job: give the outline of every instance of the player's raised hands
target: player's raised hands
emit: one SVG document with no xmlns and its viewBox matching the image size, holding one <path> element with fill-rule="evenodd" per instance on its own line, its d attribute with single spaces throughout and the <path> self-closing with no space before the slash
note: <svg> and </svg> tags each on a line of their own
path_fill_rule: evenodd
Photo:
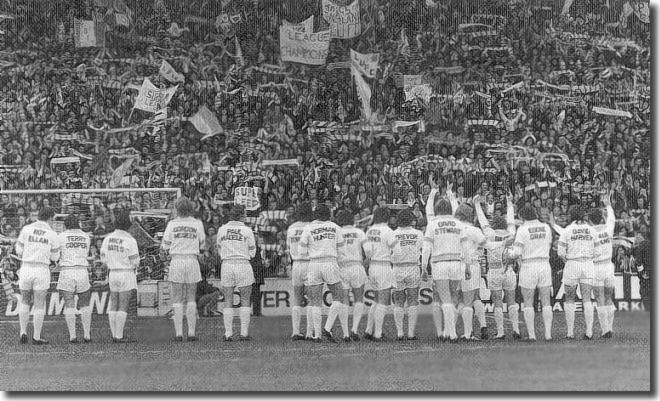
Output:
<svg viewBox="0 0 660 401">
<path fill-rule="evenodd" d="M 435 181 L 433 177 L 433 174 L 429 174 L 429 184 L 431 187 L 431 188 L 436 190 L 439 189 L 439 186 Z"/>
<path fill-rule="evenodd" d="M 611 196 L 612 192 L 611 190 L 606 192 L 601 196 L 602 201 L 605 206 L 611 206 Z"/>
</svg>

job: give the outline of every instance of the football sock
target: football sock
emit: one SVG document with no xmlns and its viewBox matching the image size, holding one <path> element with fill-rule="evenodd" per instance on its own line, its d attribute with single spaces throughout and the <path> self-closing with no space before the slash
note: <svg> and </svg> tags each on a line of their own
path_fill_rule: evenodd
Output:
<svg viewBox="0 0 660 401">
<path fill-rule="evenodd" d="M 30 306 L 22 302 L 20 302 L 18 308 L 20 332 L 21 335 L 27 334 L 27 327 L 29 320 L 29 318 Z"/>
<path fill-rule="evenodd" d="M 83 328 L 84 338 L 89 340 L 91 337 L 91 329 L 92 313 L 92 309 L 91 305 L 90 305 L 80 308 L 81 314 L 81 319 Z"/>
<path fill-rule="evenodd" d="M 509 306 L 508 307 L 508 312 L 509 320 L 510 318 L 512 324 L 512 328 L 515 333 L 519 333 L 519 306 L 518 304 L 514 304 Z"/>
<path fill-rule="evenodd" d="M 375 326 L 374 335 L 375 338 L 381 338 L 382 334 L 384 319 L 387 312 L 388 307 L 385 305 L 377 304 L 375 311 L 374 317 L 375 321 L 374 322 Z"/>
<path fill-rule="evenodd" d="M 481 328 L 486 327 L 487 327 L 486 317 L 485 312 L 485 308 L 483 302 L 480 300 L 475 300 L 473 303 L 473 307 L 474 313 L 476 316 L 479 322 Z"/>
<path fill-rule="evenodd" d="M 536 339 L 535 334 L 535 328 L 534 324 L 535 312 L 533 308 L 531 307 L 524 307 L 523 310 L 524 317 L 528 333 L 529 338 L 532 339 Z"/>
<path fill-rule="evenodd" d="M 41 339 L 41 332 L 43 324 L 45 314 L 45 310 L 43 309 L 39 309 L 35 308 L 33 311 L 33 326 L 34 330 L 33 337 L 36 340 Z"/>
<path fill-rule="evenodd" d="M 468 338 L 468 339 L 472 337 L 473 319 L 474 311 L 472 307 L 464 307 L 462 313 L 463 322 L 464 326 L 464 337 Z"/>
<path fill-rule="evenodd" d="M 292 334 L 295 335 L 299 335 L 300 333 L 300 323 L 302 315 L 302 307 L 298 306 L 293 306 L 292 309 L 292 315 L 291 313 L 292 321 Z"/>
<path fill-rule="evenodd" d="M 353 312 L 353 316 L 352 331 L 357 334 L 360 321 L 364 312 L 364 303 L 360 302 L 356 302 L 354 306 Z"/>
<path fill-rule="evenodd" d="M 73 308 L 69 308 L 65 307 L 64 312 L 65 321 L 69 332 L 69 336 L 71 340 L 72 339 L 76 338 L 76 318 L 75 311 Z"/>
<path fill-rule="evenodd" d="M 342 332 L 344 337 L 348 337 L 350 335 L 349 328 L 349 322 L 348 324 L 349 316 L 349 306 L 345 304 L 342 303 L 341 305 L 340 303 L 339 318 L 342 329 Z"/>
<path fill-rule="evenodd" d="M 616 308 L 614 304 L 611 304 L 610 307 L 608 323 L 608 329 L 613 332 L 613 323 L 616 310 Z"/>
<path fill-rule="evenodd" d="M 223 311 L 223 318 L 225 329 L 225 336 L 227 337 L 231 337 L 233 333 L 233 318 L 234 312 L 233 308 L 224 308 Z"/>
<path fill-rule="evenodd" d="M 306 337 L 314 338 L 313 316 L 313 312 L 312 307 L 313 306 L 309 305 L 305 307 L 306 311 L 305 313 L 306 315 Z"/>
<path fill-rule="evenodd" d="M 418 315 L 418 305 L 408 306 L 408 337 L 414 337 L 415 335 L 416 326 Z"/>
<path fill-rule="evenodd" d="M 575 303 L 565 303 L 565 316 L 567 327 L 567 336 L 571 336 L 570 337 L 574 336 L 574 328 L 575 312 L 576 308 Z"/>
<path fill-rule="evenodd" d="M 450 338 L 454 339 L 457 337 L 456 332 L 455 315 L 456 311 L 453 304 L 443 304 L 442 309 L 444 317 L 445 329 Z"/>
<path fill-rule="evenodd" d="M 117 338 L 116 333 L 116 317 L 117 311 L 108 311 L 108 319 L 111 333 L 113 338 Z"/>
<path fill-rule="evenodd" d="M 404 310 L 402 307 L 398 306 L 394 306 L 393 309 L 393 314 L 397 332 L 397 337 L 403 337 L 404 333 L 403 323 L 404 321 Z"/>
<path fill-rule="evenodd" d="M 504 335 L 503 308 L 501 307 L 495 307 L 493 311 L 497 329 L 497 337 L 503 336 Z"/>
<path fill-rule="evenodd" d="M 248 336 L 250 322 L 251 318 L 251 314 L 252 308 L 248 306 L 246 307 L 240 307 L 239 310 L 240 316 L 239 314 L 240 320 L 240 332 L 242 337 Z"/>
<path fill-rule="evenodd" d="M 603 334 L 608 332 L 608 317 L 609 319 L 608 313 L 607 306 L 603 306 L 598 305 L 596 308 L 597 313 L 599 322 L 601 327 L 601 333 Z"/>
<path fill-rule="evenodd" d="M 432 305 L 432 312 L 433 320 L 435 325 L 437 336 L 444 336 L 445 334 L 443 328 L 443 316 L 441 307 L 439 302 L 434 302 Z"/>
<path fill-rule="evenodd" d="M 593 303 L 590 301 L 584 301 L 583 304 L 584 316 L 586 328 L 585 333 L 588 337 L 593 337 L 593 330 L 594 312 Z"/>
<path fill-rule="evenodd" d="M 188 302 L 186 309 L 186 317 L 188 328 L 188 336 L 195 336 L 197 317 L 197 306 L 196 302 Z"/>
<path fill-rule="evenodd" d="M 179 303 L 172 304 L 173 310 L 173 320 L 175 331 L 175 336 L 179 337 L 183 335 L 183 304 Z"/>
<path fill-rule="evenodd" d="M 340 309 L 342 304 L 338 301 L 333 301 L 329 309 L 328 314 L 324 328 L 326 331 L 331 332 Z"/>
<path fill-rule="evenodd" d="M 315 338 L 321 338 L 322 326 L 322 318 L 321 307 L 317 306 L 313 306 L 312 309 L 313 323 L 315 334 Z"/>
<path fill-rule="evenodd" d="M 116 318 L 116 324 L 117 338 L 122 339 L 124 336 L 124 327 L 126 322 L 127 316 L 127 312 L 121 311 L 117 311 Z"/>
<path fill-rule="evenodd" d="M 545 339 L 550 340 L 552 336 L 552 328 L 553 314 L 552 307 L 550 306 L 544 306 L 542 309 L 542 315 L 544 323 L 545 333 Z"/>
<path fill-rule="evenodd" d="M 365 333 L 373 334 L 374 330 L 374 318 L 377 305 L 375 302 L 373 302 L 368 312 L 367 317 L 367 326 L 365 330 Z"/>
</svg>

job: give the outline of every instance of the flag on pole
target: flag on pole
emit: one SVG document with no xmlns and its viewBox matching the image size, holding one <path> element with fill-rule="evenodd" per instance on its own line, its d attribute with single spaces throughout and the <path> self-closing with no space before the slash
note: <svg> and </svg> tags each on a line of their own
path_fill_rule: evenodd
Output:
<svg viewBox="0 0 660 401">
<path fill-rule="evenodd" d="M 203 140 L 221 133 L 223 132 L 223 129 L 219 122 L 217 118 L 206 106 L 207 105 L 202 105 L 196 114 L 192 116 L 189 120 L 199 132 L 205 134 L 201 139 Z"/>
<path fill-rule="evenodd" d="M 173 87 L 162 90 L 153 85 L 148 78 L 145 78 L 141 87 L 137 98 L 135 102 L 134 108 L 153 113 L 167 106 L 178 88 L 178 85 Z"/>
<path fill-rule="evenodd" d="M 84 20 L 74 19 L 74 39 L 75 47 L 104 47 L 105 43 L 105 25 L 102 23 L 89 20 Z"/>
<path fill-rule="evenodd" d="M 174 83 L 179 82 L 184 82 L 185 80 L 184 76 L 176 71 L 166 60 L 162 60 L 162 63 L 160 67 L 159 74 L 169 81 Z"/>
<path fill-rule="evenodd" d="M 351 73 L 355 81 L 357 88 L 358 95 L 362 103 L 363 112 L 364 112 L 366 120 L 370 120 L 372 115 L 370 104 L 371 96 L 371 91 L 369 86 L 355 66 L 351 66 Z"/>
</svg>

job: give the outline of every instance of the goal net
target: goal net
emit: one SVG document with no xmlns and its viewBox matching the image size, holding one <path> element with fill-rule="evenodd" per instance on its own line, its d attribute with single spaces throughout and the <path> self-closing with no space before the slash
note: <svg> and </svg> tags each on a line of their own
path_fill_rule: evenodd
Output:
<svg viewBox="0 0 660 401">
<path fill-rule="evenodd" d="M 0 220 L 5 235 L 0 237 L 0 278 L 4 294 L 0 295 L 0 318 L 11 314 L 12 305 L 16 300 L 14 295 L 17 291 L 16 272 L 20 265 L 12 254 L 13 244 L 23 226 L 36 220 L 39 208 L 43 206 L 51 206 L 56 214 L 52 226 L 55 231 L 60 232 L 64 230 L 64 220 L 68 214 L 75 214 L 80 222 L 81 229 L 91 235 L 92 241 L 90 264 L 90 282 L 103 282 L 108 276 L 100 261 L 100 248 L 103 240 L 107 234 L 114 230 L 114 210 L 126 208 L 131 211 L 132 226 L 130 232 L 137 240 L 140 252 L 140 265 L 138 269 L 138 281 L 163 280 L 165 275 L 165 266 L 160 259 L 159 254 L 160 243 L 167 223 L 173 214 L 175 201 L 181 194 L 180 188 L 118 188 L 116 189 L 62 189 L 40 190 L 12 190 L 0 191 L 0 207 L 3 213 Z M 55 267 L 52 271 L 51 282 L 51 296 L 47 308 L 54 309 L 47 314 L 59 314 L 59 306 L 51 307 L 52 301 L 56 296 L 55 286 L 60 272 Z M 108 303 L 103 301 L 96 313 L 102 313 Z"/>
</svg>

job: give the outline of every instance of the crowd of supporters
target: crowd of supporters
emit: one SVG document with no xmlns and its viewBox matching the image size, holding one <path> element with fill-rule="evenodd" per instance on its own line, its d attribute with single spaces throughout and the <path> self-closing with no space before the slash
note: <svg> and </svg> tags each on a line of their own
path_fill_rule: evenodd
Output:
<svg viewBox="0 0 660 401">
<path fill-rule="evenodd" d="M 178 187 L 197 204 L 197 214 L 205 223 L 210 242 L 224 220 L 224 203 L 233 201 L 236 186 L 260 186 L 260 208 L 253 217 L 269 275 L 287 275 L 288 264 L 283 244 L 293 210 L 302 202 L 327 203 L 333 211 L 350 210 L 363 227 L 377 207 L 411 207 L 421 228 L 431 179 L 452 188 L 459 200 L 484 195 L 487 214 L 503 213 L 508 190 L 512 193 L 518 208 L 530 203 L 545 221 L 551 217 L 564 226 L 571 206 L 581 203 L 596 207 L 601 192 L 610 191 L 618 222 L 614 234 L 625 238 L 649 230 L 650 162 L 650 36 L 643 9 L 634 1 L 575 0 L 567 11 L 563 1 L 504 1 L 360 0 L 361 35 L 352 39 L 332 39 L 325 66 L 280 62 L 279 26 L 284 22 L 297 23 L 313 15 L 315 32 L 326 28 L 320 0 L 248 1 L 101 0 L 53 1 L 20 0 L 0 3 L 0 91 L 0 190 L 145 187 Z M 112 207 L 140 210 L 172 208 L 166 198 L 149 193 L 96 198 L 84 209 L 61 210 L 68 204 L 61 195 L 0 195 L 0 235 L 14 238 L 25 223 L 33 220 L 40 205 L 49 204 L 62 212 L 83 212 L 83 228 L 100 237 L 112 230 Z M 144 77 L 160 88 L 175 86 L 158 73 L 163 59 L 184 77 L 167 107 L 167 119 L 156 121 L 152 114 L 132 109 Z M 377 76 L 367 80 L 372 90 L 369 121 L 346 64 L 350 50 L 381 54 Z M 103 47 L 75 47 L 74 19 L 93 20 L 102 27 Z M 205 139 L 188 120 L 205 104 L 217 117 L 224 133 Z M 404 86 L 408 76 L 432 87 L 431 97 L 411 97 Z M 489 25 L 488 32 L 471 31 L 469 24 Z M 128 15 L 128 23 L 119 23 L 119 15 Z M 232 23 L 216 23 L 225 14 Z"/>
</svg>

